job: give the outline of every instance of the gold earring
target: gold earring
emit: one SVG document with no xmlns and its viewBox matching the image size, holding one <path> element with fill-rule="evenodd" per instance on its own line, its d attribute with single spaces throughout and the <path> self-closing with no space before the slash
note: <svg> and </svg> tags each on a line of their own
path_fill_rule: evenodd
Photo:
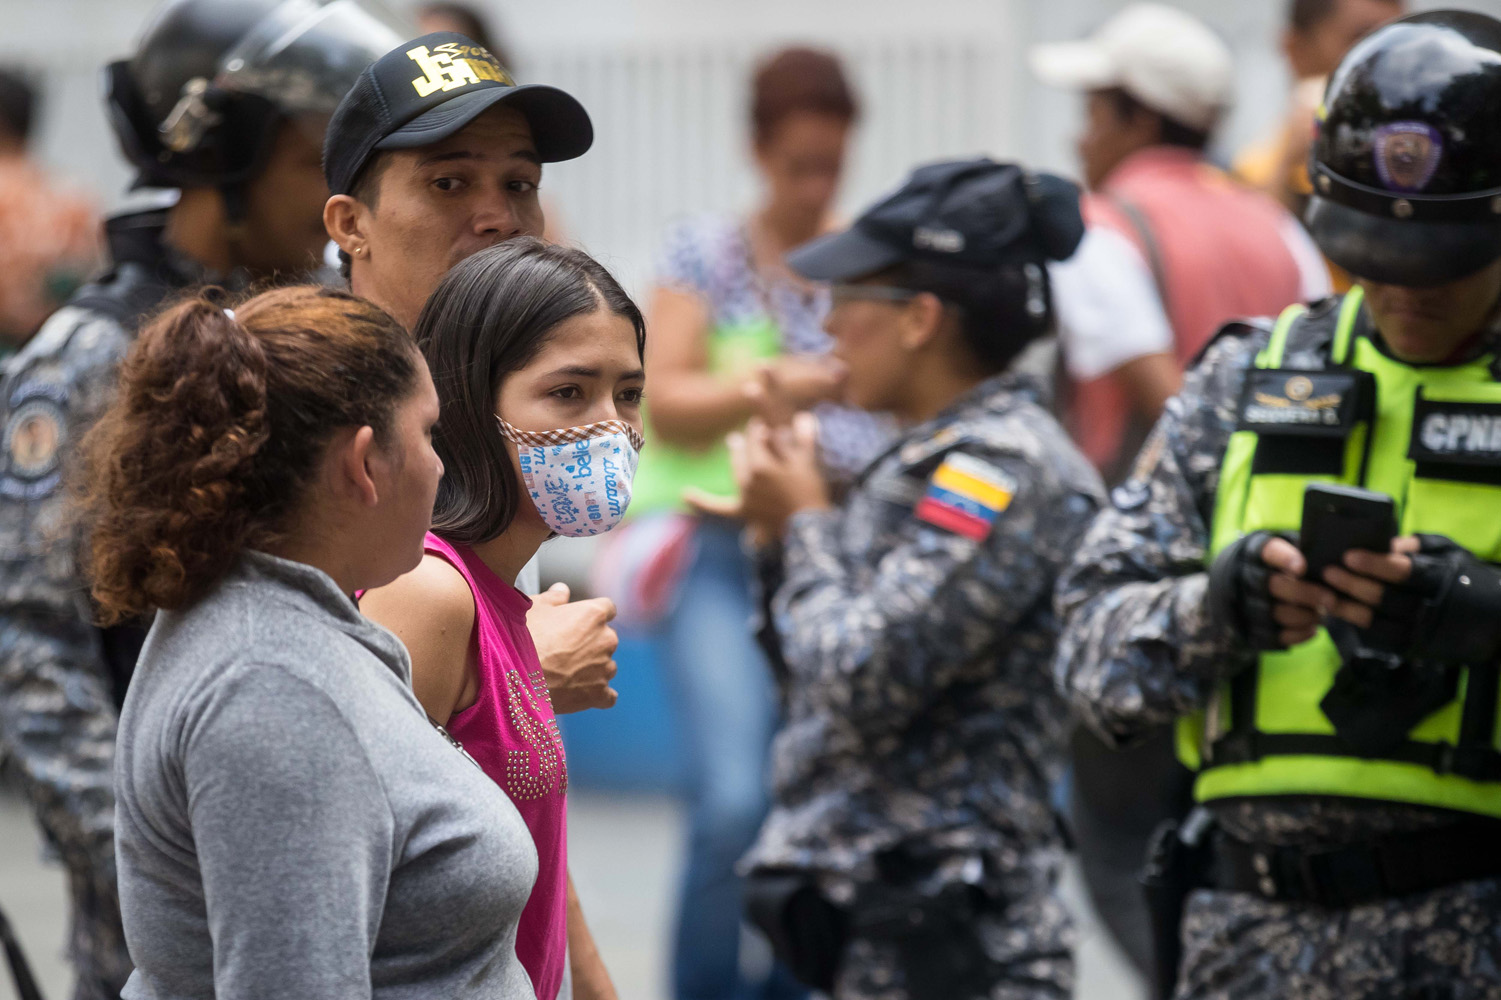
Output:
<svg viewBox="0 0 1501 1000">
<path fill-rule="evenodd" d="M 354 248 L 353 253 L 356 256 L 360 256 L 364 253 L 364 249 L 363 245 L 358 247 Z"/>
</svg>

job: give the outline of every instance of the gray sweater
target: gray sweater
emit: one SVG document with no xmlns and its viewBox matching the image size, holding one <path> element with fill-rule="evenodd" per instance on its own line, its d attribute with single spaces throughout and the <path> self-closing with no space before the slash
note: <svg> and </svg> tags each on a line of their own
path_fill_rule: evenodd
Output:
<svg viewBox="0 0 1501 1000">
<path fill-rule="evenodd" d="M 526 827 L 507 795 L 431 726 L 411 691 L 408 653 L 394 636 L 365 619 L 329 577 L 312 567 L 251 552 L 222 585 L 189 609 L 157 616 L 121 717 L 116 765 L 118 868 L 126 937 L 136 969 L 123 993 L 126 1000 L 332 998 L 533 998 L 535 993 L 515 954 L 516 925 L 537 874 L 536 854 Z"/>
</svg>

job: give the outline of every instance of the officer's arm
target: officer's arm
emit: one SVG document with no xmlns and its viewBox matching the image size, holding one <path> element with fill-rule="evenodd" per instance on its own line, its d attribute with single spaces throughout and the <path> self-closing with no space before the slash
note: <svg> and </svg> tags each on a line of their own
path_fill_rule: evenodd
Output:
<svg viewBox="0 0 1501 1000">
<path fill-rule="evenodd" d="M 68 526 L 65 488 L 46 471 L 49 434 L 58 430 L 59 463 L 65 468 L 69 447 L 77 441 L 101 387 L 100 379 L 68 377 L 54 383 L 27 382 L 28 371 L 20 371 L 0 382 L 0 422 L 8 425 L 16 414 L 9 403 L 32 392 L 26 439 L 18 443 L 12 426 L 7 454 L 0 456 L 0 756 L 8 756 L 39 821 L 71 870 L 93 879 L 95 896 L 106 906 L 115 898 L 112 760 L 117 719 L 111 686 L 104 665 L 98 630 L 92 625 L 90 607 L 75 557 L 77 536 Z"/>
<path fill-rule="evenodd" d="M 993 669 L 1006 644 L 1008 631 L 1049 599 L 1058 567 L 1097 505 L 1094 498 L 1039 484 L 1034 466 L 1017 456 L 981 453 L 977 470 L 1009 488 L 1010 494 L 994 513 L 967 521 L 950 511 L 916 508 L 897 527 L 898 536 L 867 587 L 857 589 L 847 568 L 864 554 L 842 552 L 838 527 L 843 511 L 803 512 L 790 521 L 784 548 L 785 581 L 771 604 L 791 679 L 810 697 L 858 724 L 899 727 L 949 684 Z"/>
<path fill-rule="evenodd" d="M 1114 505 L 1095 520 L 1058 584 L 1057 607 L 1065 623 L 1056 666 L 1058 682 L 1085 719 L 1111 741 L 1124 742 L 1148 728 L 1167 723 L 1203 704 L 1214 680 L 1233 669 L 1242 654 L 1227 647 L 1223 630 L 1215 628 L 1205 613 L 1206 575 L 1204 563 L 1219 467 L 1235 420 L 1235 407 L 1248 363 L 1257 344 L 1249 337 L 1223 336 L 1187 376 L 1183 392 L 1173 398 L 1144 446 L 1130 479 L 1113 494 Z"/>
</svg>

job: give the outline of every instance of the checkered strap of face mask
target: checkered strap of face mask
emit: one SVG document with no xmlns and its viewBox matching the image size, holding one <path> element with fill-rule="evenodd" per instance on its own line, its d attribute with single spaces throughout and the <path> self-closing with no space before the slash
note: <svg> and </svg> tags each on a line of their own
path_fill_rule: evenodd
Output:
<svg viewBox="0 0 1501 1000">
<path fill-rule="evenodd" d="M 644 440 L 640 432 L 625 422 L 618 420 L 609 420 L 568 428 L 533 432 L 520 430 L 497 416 L 504 435 L 518 445 L 526 447 L 548 447 L 566 445 L 613 433 L 624 434 L 639 453 L 644 446 Z"/>
</svg>

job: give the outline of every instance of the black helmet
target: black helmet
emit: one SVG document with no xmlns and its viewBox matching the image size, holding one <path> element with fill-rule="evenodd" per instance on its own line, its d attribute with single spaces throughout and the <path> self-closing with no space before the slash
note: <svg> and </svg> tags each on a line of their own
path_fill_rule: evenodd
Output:
<svg viewBox="0 0 1501 1000">
<path fill-rule="evenodd" d="M 363 69 L 405 36 L 387 18 L 377 17 L 350 0 L 170 0 L 154 14 L 133 57 L 110 64 L 104 74 L 110 120 L 124 153 L 139 171 L 135 186 L 235 188 L 254 176 L 264 164 L 280 121 L 305 116 L 330 115 Z"/>
<path fill-rule="evenodd" d="M 1431 286 L 1462 278 L 1501 256 L 1501 21 L 1471 12 L 1435 11 L 1404 18 L 1379 29 L 1352 49 L 1330 79 L 1309 164 L 1314 192 L 1305 217 L 1315 241 L 1330 259 L 1358 277 L 1399 285 Z"/>
</svg>

